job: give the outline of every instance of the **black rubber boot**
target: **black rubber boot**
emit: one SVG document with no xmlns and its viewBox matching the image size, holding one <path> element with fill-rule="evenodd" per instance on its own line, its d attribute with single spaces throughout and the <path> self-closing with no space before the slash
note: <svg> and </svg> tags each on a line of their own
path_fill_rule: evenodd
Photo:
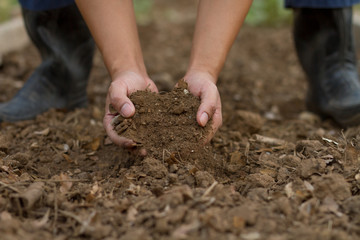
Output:
<svg viewBox="0 0 360 240">
<path fill-rule="evenodd" d="M 343 127 L 351 126 L 360 124 L 360 85 L 356 63 L 356 56 L 352 28 L 352 8 L 330 9 L 295 9 L 294 33 L 295 45 L 300 62 L 307 76 L 309 83 L 309 89 L 307 95 L 306 103 L 309 110 L 314 112 L 325 118 L 328 117 L 332 118 Z"/>
<path fill-rule="evenodd" d="M 23 17 L 28 34 L 40 53 L 42 58 L 42 64 L 38 66 L 19 92 L 8 102 L 0 104 L 0 121 L 8 121 L 10 122 L 22 120 L 31 119 L 51 108 L 71 110 L 80 107 L 85 107 L 87 104 L 87 97 L 86 90 L 89 73 L 91 69 L 94 50 L 94 42 L 86 25 L 75 4 L 62 8 L 53 10 L 41 11 L 32 11 L 23 9 Z"/>
</svg>

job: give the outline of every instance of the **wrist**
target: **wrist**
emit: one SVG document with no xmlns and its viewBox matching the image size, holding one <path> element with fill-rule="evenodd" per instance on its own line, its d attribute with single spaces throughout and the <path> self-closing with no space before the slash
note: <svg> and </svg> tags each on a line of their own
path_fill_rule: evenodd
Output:
<svg viewBox="0 0 360 240">
<path fill-rule="evenodd" d="M 210 81 L 215 84 L 216 84 L 218 78 L 218 74 L 217 73 L 206 68 L 200 68 L 192 67 L 187 70 L 187 71 L 184 78 L 185 80 L 186 81 L 190 79 L 206 79 Z"/>
<path fill-rule="evenodd" d="M 149 78 L 145 67 L 143 64 L 130 64 L 128 63 L 124 64 L 120 64 L 117 66 L 116 67 L 116 62 L 109 72 L 112 80 L 114 80 L 126 74 L 134 74 L 142 77 L 146 79 L 147 78 Z"/>
<path fill-rule="evenodd" d="M 149 78 L 146 72 L 141 71 L 137 68 L 129 68 L 125 69 L 122 69 L 111 74 L 111 78 L 113 82 L 114 81 L 118 79 L 123 79 L 123 77 L 129 78 L 127 77 L 132 76 L 137 78 L 141 77 L 140 78 L 145 80 L 149 79 Z"/>
</svg>

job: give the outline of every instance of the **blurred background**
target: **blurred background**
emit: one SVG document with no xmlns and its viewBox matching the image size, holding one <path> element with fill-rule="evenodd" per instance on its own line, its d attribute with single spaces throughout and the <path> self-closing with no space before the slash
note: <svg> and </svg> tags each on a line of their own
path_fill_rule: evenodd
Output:
<svg viewBox="0 0 360 240">
<path fill-rule="evenodd" d="M 291 12 L 283 8 L 283 0 L 255 0 L 252 6 L 246 21 L 247 24 L 259 26 L 259 25 L 272 26 L 279 26 L 287 24 L 291 21 Z M 153 4 L 155 0 L 134 0 L 135 9 L 137 17 L 139 24 L 146 24 L 150 22 L 152 17 L 151 15 Z M 0 22 L 3 22 L 16 16 L 20 15 L 20 8 L 17 0 L 0 0 Z M 171 17 L 172 13 L 170 10 L 167 14 Z"/>
<path fill-rule="evenodd" d="M 0 3 L 0 22 L 3 22 L 12 18 L 20 14 L 20 9 L 17 0 L 1 0 Z"/>
<path fill-rule="evenodd" d="M 246 19 L 246 24 L 257 26 L 280 26 L 291 23 L 291 11 L 283 8 L 283 0 L 257 0 L 253 2 L 253 3 L 249 13 Z M 135 0 L 134 2 L 137 19 L 139 24 L 147 24 L 151 19 L 151 9 L 155 0 Z M 171 17 L 171 12 L 169 12 L 167 16 Z"/>
</svg>

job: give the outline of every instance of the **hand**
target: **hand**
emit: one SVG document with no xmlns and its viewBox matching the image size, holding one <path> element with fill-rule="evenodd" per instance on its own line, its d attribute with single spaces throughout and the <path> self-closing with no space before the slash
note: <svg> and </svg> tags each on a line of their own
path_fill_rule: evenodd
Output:
<svg viewBox="0 0 360 240">
<path fill-rule="evenodd" d="M 205 143 L 208 143 L 222 124 L 221 100 L 216 84 L 215 84 L 217 79 L 209 73 L 201 71 L 196 71 L 192 70 L 187 73 L 184 78 L 185 82 L 187 82 L 189 91 L 194 95 L 200 97 L 201 103 L 197 112 L 197 116 L 196 116 L 198 124 L 203 127 L 207 124 L 210 119 L 212 119 L 212 130 L 207 138 L 206 137 Z"/>
<path fill-rule="evenodd" d="M 147 77 L 145 77 L 138 73 L 130 71 L 125 71 L 115 76 L 109 88 L 106 100 L 105 115 L 103 121 L 104 127 L 106 131 L 112 142 L 122 147 L 129 148 L 136 146 L 135 142 L 133 140 L 123 137 L 119 136 L 114 130 L 112 125 L 112 121 L 116 114 L 112 114 L 109 109 L 109 104 L 112 104 L 116 111 L 121 114 L 124 118 L 128 118 L 132 117 L 135 113 L 135 108 L 133 104 L 128 97 L 132 93 L 138 90 L 143 90 L 148 89 L 151 91 L 158 92 L 157 88 L 152 80 Z"/>
</svg>

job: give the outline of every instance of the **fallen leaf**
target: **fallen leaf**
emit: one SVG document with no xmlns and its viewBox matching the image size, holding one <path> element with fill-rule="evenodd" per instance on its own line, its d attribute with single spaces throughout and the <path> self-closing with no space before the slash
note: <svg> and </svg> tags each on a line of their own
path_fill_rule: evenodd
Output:
<svg viewBox="0 0 360 240">
<path fill-rule="evenodd" d="M 260 233 L 256 232 L 251 232 L 253 233 L 247 233 L 241 234 L 241 238 L 247 240 L 255 240 L 260 239 L 261 235 L 260 237 Z"/>
<path fill-rule="evenodd" d="M 3 221 L 8 221 L 12 219 L 12 217 L 10 213 L 6 211 L 4 211 L 0 213 L 0 220 Z"/>
<path fill-rule="evenodd" d="M 242 230 L 240 229 L 244 229 L 246 221 L 244 220 L 245 219 L 239 216 L 234 216 L 233 219 L 233 224 L 234 228 Z"/>
<path fill-rule="evenodd" d="M 314 186 L 313 188 L 312 184 L 307 181 L 304 181 L 304 184 L 307 190 L 311 192 L 315 191 L 314 190 Z"/>
<path fill-rule="evenodd" d="M 65 173 L 61 173 L 59 177 L 60 180 L 62 180 L 61 185 L 59 191 L 64 194 L 64 193 L 68 192 L 71 188 L 73 184 L 71 181 L 67 181 L 65 180 L 70 180 L 70 177 L 66 174 Z"/>
<path fill-rule="evenodd" d="M 288 198 L 292 198 L 295 194 L 292 188 L 293 185 L 291 181 L 290 183 L 286 184 L 285 189 L 284 189 L 286 194 Z"/>
<path fill-rule="evenodd" d="M 45 129 L 41 131 L 35 131 L 34 134 L 37 135 L 41 135 L 46 136 L 50 133 L 50 129 L 48 128 Z"/>
<path fill-rule="evenodd" d="M 69 155 L 64 153 L 63 155 L 62 153 L 62 155 L 67 162 L 69 163 L 73 163 L 73 161 L 70 157 Z"/>
<path fill-rule="evenodd" d="M 136 220 L 136 216 L 138 213 L 138 212 L 135 207 L 131 206 L 130 206 L 127 211 L 126 221 L 127 220 L 129 222 L 134 222 Z"/>
<path fill-rule="evenodd" d="M 94 195 L 99 191 L 99 187 L 98 182 L 95 182 L 95 183 L 92 188 L 90 192 L 90 193 Z"/>
<path fill-rule="evenodd" d="M 172 237 L 176 239 L 187 239 L 188 237 L 188 235 L 187 235 L 189 232 L 197 230 L 200 226 L 200 222 L 197 220 L 194 221 L 188 224 L 184 224 L 179 227 L 173 232 Z"/>
<path fill-rule="evenodd" d="M 89 149 L 93 151 L 97 151 L 99 149 L 101 141 L 101 139 L 102 138 L 99 137 L 95 138 L 89 143 L 84 146 L 85 149 Z"/>
</svg>

